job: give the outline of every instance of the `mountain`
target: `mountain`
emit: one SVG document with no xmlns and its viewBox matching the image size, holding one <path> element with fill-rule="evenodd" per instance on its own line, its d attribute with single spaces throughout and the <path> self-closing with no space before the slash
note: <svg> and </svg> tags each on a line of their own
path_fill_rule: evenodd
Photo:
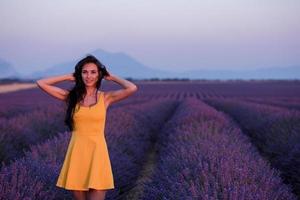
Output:
<svg viewBox="0 0 300 200">
<path fill-rule="evenodd" d="M 16 71 L 12 65 L 13 64 L 11 64 L 3 59 L 0 58 L 0 78 L 16 78 L 21 75 L 17 72 Z"/>
<path fill-rule="evenodd" d="M 128 55 L 120 52 L 116 53 L 112 53 L 99 49 L 90 53 L 99 59 L 101 63 L 105 65 L 108 71 L 119 76 L 124 77 L 129 77 L 138 79 L 147 78 L 152 78 L 156 77 L 163 78 L 174 77 L 178 74 L 172 72 L 161 70 L 153 69 L 144 65 Z M 79 60 L 75 61 L 72 61 L 59 64 L 45 70 L 39 71 L 34 73 L 29 76 L 32 78 L 37 78 L 73 72 L 76 64 Z"/>
<path fill-rule="evenodd" d="M 173 77 L 176 76 L 176 73 L 167 71 L 168 70 L 160 70 L 151 68 L 137 61 L 137 60 L 126 54 L 121 52 L 115 53 L 109 53 L 100 49 L 90 53 L 94 55 L 101 60 L 102 63 L 107 66 L 107 69 L 113 73 L 117 74 L 123 77 L 132 77 L 140 79 L 141 78 L 152 78 L 156 77 L 163 78 Z"/>
<path fill-rule="evenodd" d="M 278 67 L 254 69 L 225 69 L 221 70 L 215 69 L 210 69 L 188 70 L 181 72 L 172 72 L 165 70 L 160 70 L 149 67 L 137 61 L 137 60 L 126 54 L 121 52 L 114 53 L 105 51 L 101 49 L 99 49 L 89 53 L 95 56 L 107 67 L 108 71 L 121 77 L 128 78 L 140 79 L 161 78 L 173 78 L 204 79 L 219 79 L 223 80 L 234 79 L 300 79 L 300 66 L 296 66 L 284 67 L 280 68 Z M 35 72 L 29 75 L 21 77 L 22 78 L 36 79 L 49 76 L 65 74 L 74 72 L 74 68 L 76 64 L 80 59 L 66 62 L 55 65 L 47 69 Z M 12 71 L 12 67 L 7 63 L 2 66 L 9 66 L 8 68 Z"/>
</svg>

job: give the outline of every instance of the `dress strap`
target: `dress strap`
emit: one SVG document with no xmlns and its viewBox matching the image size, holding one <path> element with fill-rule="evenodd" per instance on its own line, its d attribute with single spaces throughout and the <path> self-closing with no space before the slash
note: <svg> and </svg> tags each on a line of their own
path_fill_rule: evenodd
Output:
<svg viewBox="0 0 300 200">
<path fill-rule="evenodd" d="M 97 104 L 98 103 L 102 103 L 98 101 L 101 101 L 103 102 L 104 97 L 103 99 L 103 92 L 101 91 L 99 91 L 98 100 Z"/>
<path fill-rule="evenodd" d="M 101 101 L 100 103 L 102 103 L 104 108 L 105 108 L 105 111 L 107 109 L 105 103 L 104 97 L 104 93 L 102 90 L 100 96 L 101 98 L 99 98 L 99 101 L 101 99 Z"/>
</svg>

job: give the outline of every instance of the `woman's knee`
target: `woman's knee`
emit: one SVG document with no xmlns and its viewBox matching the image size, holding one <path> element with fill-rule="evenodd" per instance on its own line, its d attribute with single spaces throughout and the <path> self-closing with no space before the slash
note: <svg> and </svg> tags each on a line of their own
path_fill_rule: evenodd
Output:
<svg viewBox="0 0 300 200">
<path fill-rule="evenodd" d="M 88 195 L 89 195 L 89 199 L 92 200 L 96 200 L 97 198 L 97 200 L 101 199 L 103 200 L 105 199 L 106 191 L 107 190 L 102 190 L 90 189 Z"/>
<path fill-rule="evenodd" d="M 73 192 L 72 192 L 75 199 L 76 200 L 87 200 L 86 195 L 87 192 L 83 191 L 79 191 L 73 190 Z"/>
</svg>

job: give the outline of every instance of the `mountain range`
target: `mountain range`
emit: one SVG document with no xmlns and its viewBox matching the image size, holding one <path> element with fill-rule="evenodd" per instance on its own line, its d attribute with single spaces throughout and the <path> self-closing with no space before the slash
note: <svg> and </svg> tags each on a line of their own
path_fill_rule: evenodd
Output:
<svg viewBox="0 0 300 200">
<path fill-rule="evenodd" d="M 293 66 L 278 68 L 280 67 L 252 69 L 238 69 L 234 70 L 226 69 L 221 70 L 217 69 L 209 69 L 189 70 L 182 72 L 174 72 L 152 68 L 147 66 L 128 55 L 122 52 L 114 53 L 109 52 L 99 49 L 89 53 L 95 56 L 107 67 L 108 71 L 121 77 L 127 78 L 140 79 L 161 78 L 159 79 L 168 78 L 177 78 L 200 79 L 219 79 L 223 80 L 230 79 L 300 79 L 300 66 Z M 17 77 L 23 79 L 36 79 L 44 77 L 69 73 L 74 72 L 74 67 L 78 61 L 78 60 L 69 61 L 57 64 L 49 68 L 38 71 L 28 75 L 19 74 L 10 63 L 0 58 L 0 78 Z"/>
</svg>

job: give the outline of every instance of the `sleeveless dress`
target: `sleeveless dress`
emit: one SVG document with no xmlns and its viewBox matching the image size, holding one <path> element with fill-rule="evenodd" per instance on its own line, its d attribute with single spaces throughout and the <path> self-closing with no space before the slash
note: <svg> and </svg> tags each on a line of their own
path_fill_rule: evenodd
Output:
<svg viewBox="0 0 300 200">
<path fill-rule="evenodd" d="M 97 189 L 114 189 L 114 182 L 110 159 L 104 133 L 106 117 L 106 111 L 104 103 L 104 97 L 103 92 L 98 92 L 98 102 L 90 107 L 80 105 L 77 103 L 73 117 L 74 117 L 74 128 L 68 147 L 60 173 L 57 181 L 56 186 L 71 190 L 79 190 L 86 191 L 90 188 Z"/>
</svg>

